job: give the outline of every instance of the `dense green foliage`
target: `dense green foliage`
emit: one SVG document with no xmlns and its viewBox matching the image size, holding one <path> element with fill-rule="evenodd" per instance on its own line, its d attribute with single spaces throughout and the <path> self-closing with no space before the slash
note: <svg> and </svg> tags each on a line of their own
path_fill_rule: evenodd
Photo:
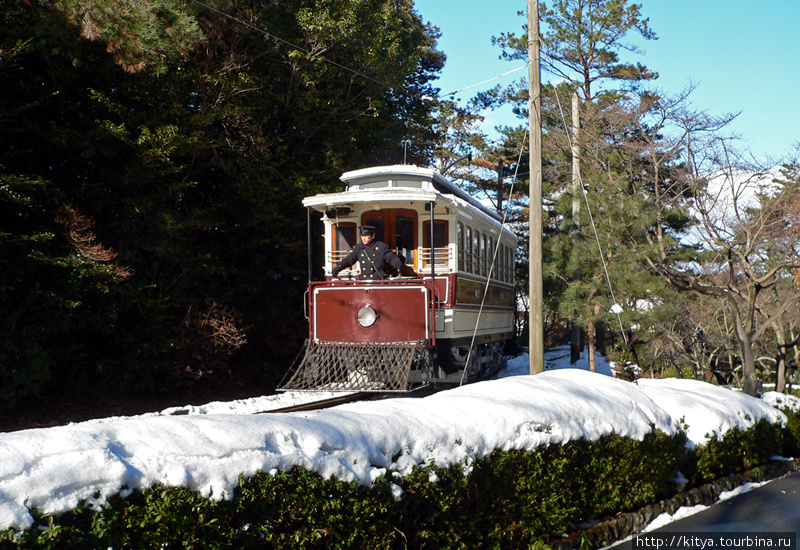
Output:
<svg viewBox="0 0 800 550">
<path fill-rule="evenodd" d="M 538 540 L 572 529 L 582 520 L 631 509 L 673 493 L 685 437 L 652 433 L 641 442 L 613 436 L 594 442 L 578 441 L 531 451 L 496 452 L 475 462 L 467 475 L 462 464 L 446 469 L 421 467 L 405 478 L 386 477 L 371 488 L 320 477 L 298 467 L 289 473 L 261 474 L 242 480 L 233 501 L 208 500 L 183 488 L 155 487 L 123 499 L 116 498 L 98 510 L 83 508 L 56 518 L 39 517 L 36 526 L 19 535 L 18 548 L 166 548 L 259 548 L 524 548 Z M 392 484 L 402 489 L 402 496 L 396 500 Z M 5 532 L 6 541 L 14 537 L 11 532 Z"/>
<path fill-rule="evenodd" d="M 788 426 L 796 424 L 798 419 L 796 415 L 787 414 L 790 424 L 784 427 L 762 420 L 749 430 L 734 428 L 726 432 L 721 439 L 713 437 L 705 444 L 695 449 L 689 462 L 690 465 L 684 475 L 693 475 L 692 483 L 698 485 L 731 474 L 744 471 L 766 463 L 774 456 L 797 456 L 797 439 Z"/>
<path fill-rule="evenodd" d="M 797 456 L 799 413 L 784 410 L 789 420 L 785 427 L 761 421 L 749 430 L 734 429 L 695 448 L 688 447 L 685 433 L 670 436 L 654 431 L 641 442 L 612 435 L 593 442 L 582 440 L 525 451 L 496 451 L 471 463 L 444 468 L 420 467 L 404 478 L 389 472 L 371 487 L 325 478 L 299 467 L 287 472 L 261 473 L 241 481 L 231 500 L 207 499 L 185 488 L 157 486 L 124 497 L 116 496 L 103 505 L 90 504 L 54 518 L 34 511 L 35 525 L 22 532 L 0 532 L 0 546 L 7 548 L 266 548 L 524 548 L 575 530 L 581 522 L 634 510 L 704 483 L 765 465 L 776 455 Z"/>
<path fill-rule="evenodd" d="M 795 457 L 800 456 L 800 414 L 799 414 L 788 409 L 781 409 L 783 413 L 787 416 L 787 422 L 786 429 L 783 433 L 783 451 L 785 455 Z"/>
<path fill-rule="evenodd" d="M 306 216 L 301 197 L 336 187 L 342 170 L 402 159 L 402 139 L 419 138 L 408 154 L 414 159 L 425 155 L 424 136 L 431 131 L 429 107 L 421 99 L 444 59 L 435 49 L 436 32 L 423 24 L 408 1 L 294 0 L 275 2 L 213 2 L 238 20 L 172 0 L 134 4 L 135 10 L 93 1 L 0 0 L 0 245 L 0 410 L 7 410 L 32 398 L 90 400 L 185 393 L 184 398 L 206 390 L 239 392 L 248 385 L 261 392 L 277 383 L 301 345 L 306 329 L 302 305 L 306 278 Z"/>
<path fill-rule="evenodd" d="M 632 3 L 627 0 L 553 0 L 540 2 L 541 48 L 542 63 L 546 70 L 564 80 L 573 83 L 582 94 L 583 99 L 591 101 L 601 92 L 598 88 L 617 89 L 624 87 L 634 88 L 640 82 L 655 78 L 657 74 L 638 63 L 633 63 L 620 59 L 620 52 L 630 51 L 639 53 L 631 41 L 632 35 L 638 35 L 647 40 L 657 39 L 656 33 L 649 27 L 649 20 L 641 15 L 641 4 Z M 503 48 L 503 58 L 527 60 L 528 44 L 527 34 L 518 36 L 510 31 L 493 40 Z"/>
<path fill-rule="evenodd" d="M 722 437 L 690 451 L 683 433 L 671 437 L 655 431 L 640 442 L 612 435 L 593 442 L 583 440 L 540 448 L 534 451 L 496 451 L 467 467 L 458 465 L 445 469 L 433 467 L 417 468 L 407 477 L 394 476 L 391 471 L 371 488 L 318 476 L 301 468 L 242 479 L 231 501 L 207 499 L 187 489 L 157 486 L 121 499 L 118 495 L 102 506 L 88 505 L 57 517 L 42 516 L 35 511 L 36 525 L 23 532 L 6 531 L 0 535 L 0 543 L 9 548 L 345 548 L 523 548 L 576 529 L 581 521 L 613 516 L 619 512 L 635 510 L 676 493 L 678 473 L 690 478 L 684 489 L 769 463 L 770 457 L 797 447 L 796 437 L 790 429 L 761 422 L 749 430 L 731 430 Z"/>
</svg>

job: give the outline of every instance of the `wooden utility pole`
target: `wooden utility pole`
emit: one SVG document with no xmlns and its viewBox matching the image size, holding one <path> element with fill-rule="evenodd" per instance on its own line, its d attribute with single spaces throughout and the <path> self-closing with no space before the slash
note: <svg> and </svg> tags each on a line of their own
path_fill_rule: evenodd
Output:
<svg viewBox="0 0 800 550">
<path fill-rule="evenodd" d="M 539 16 L 538 0 L 528 0 L 527 8 L 528 12 L 529 105 L 529 123 L 530 145 L 529 157 L 530 169 L 529 240 L 529 344 L 530 374 L 536 374 L 544 371 L 543 274 L 542 233 L 542 173 L 541 150 L 541 101 Z"/>
<path fill-rule="evenodd" d="M 583 191 L 580 178 L 580 132 L 579 99 L 577 92 L 574 92 L 572 98 L 572 133 L 571 140 L 572 162 L 572 225 L 571 229 L 573 254 L 577 254 L 581 239 L 581 224 L 580 220 L 581 208 L 581 195 Z M 578 313 L 574 309 L 571 324 L 570 355 L 570 364 L 574 364 L 580 359 L 581 345 L 581 329 L 577 317 Z M 577 267 L 572 276 L 572 281 L 580 281 L 581 277 L 580 271 Z"/>
</svg>

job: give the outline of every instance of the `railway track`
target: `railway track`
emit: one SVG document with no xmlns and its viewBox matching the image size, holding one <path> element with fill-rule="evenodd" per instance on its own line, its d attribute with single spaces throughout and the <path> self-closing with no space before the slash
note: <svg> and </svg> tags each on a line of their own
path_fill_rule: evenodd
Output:
<svg viewBox="0 0 800 550">
<path fill-rule="evenodd" d="M 316 410 L 320 410 L 351 402 L 377 400 L 404 397 L 410 397 L 415 398 L 428 396 L 443 390 L 454 388 L 457 384 L 443 383 L 437 383 L 406 392 L 360 392 L 298 404 L 280 408 L 263 411 L 254 414 L 266 414 L 277 413 L 298 412 Z"/>
<path fill-rule="evenodd" d="M 362 392 L 313 401 L 260 412 L 255 414 L 264 414 L 277 413 L 296 412 L 324 409 L 342 404 L 356 401 L 365 400 L 365 396 L 370 395 Z"/>
</svg>

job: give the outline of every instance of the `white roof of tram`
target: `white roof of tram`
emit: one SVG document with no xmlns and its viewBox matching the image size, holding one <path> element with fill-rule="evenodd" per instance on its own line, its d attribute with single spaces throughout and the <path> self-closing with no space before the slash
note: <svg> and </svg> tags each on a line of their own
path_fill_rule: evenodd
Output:
<svg viewBox="0 0 800 550">
<path fill-rule="evenodd" d="M 488 218 L 487 223 L 501 227 L 501 219 L 499 215 L 472 197 L 434 169 L 404 164 L 402 165 L 378 166 L 346 172 L 339 178 L 349 186 L 345 192 L 320 194 L 302 199 L 303 205 L 323 211 L 347 204 L 362 203 L 380 203 L 384 201 L 407 201 L 430 202 L 457 204 L 463 207 L 468 205 L 478 210 Z M 504 232 L 513 236 L 508 228 L 502 227 Z"/>
</svg>

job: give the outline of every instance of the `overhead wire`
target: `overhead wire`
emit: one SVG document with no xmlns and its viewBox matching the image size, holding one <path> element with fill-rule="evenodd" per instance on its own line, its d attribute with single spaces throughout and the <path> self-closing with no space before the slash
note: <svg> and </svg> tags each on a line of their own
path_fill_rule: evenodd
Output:
<svg viewBox="0 0 800 550">
<path fill-rule="evenodd" d="M 200 0 L 190 0 L 196 4 L 223 17 L 227 18 L 278 42 L 328 63 L 352 74 L 372 81 L 388 88 L 394 88 L 385 82 L 344 65 L 307 49 L 282 38 L 274 34 L 203 2 Z M 446 94 L 440 94 L 436 99 L 453 96 L 463 91 L 497 80 L 515 72 L 526 68 L 528 66 L 521 66 L 491 78 L 450 92 Z"/>
<path fill-rule="evenodd" d="M 453 96 L 463 91 L 497 80 L 520 70 L 528 68 L 526 64 L 525 66 L 519 67 L 516 68 L 499 75 L 483 81 L 452 91 L 443 95 L 448 96 Z"/>
<path fill-rule="evenodd" d="M 283 39 L 276 35 L 236 17 L 211 6 L 199 0 L 191 0 L 192 2 L 220 15 L 240 24 L 290 47 L 326 62 L 330 64 L 353 74 L 367 79 L 387 87 L 392 88 L 389 84 L 351 68 L 329 59 L 324 56 L 314 53 L 309 50 L 291 42 Z"/>
</svg>

